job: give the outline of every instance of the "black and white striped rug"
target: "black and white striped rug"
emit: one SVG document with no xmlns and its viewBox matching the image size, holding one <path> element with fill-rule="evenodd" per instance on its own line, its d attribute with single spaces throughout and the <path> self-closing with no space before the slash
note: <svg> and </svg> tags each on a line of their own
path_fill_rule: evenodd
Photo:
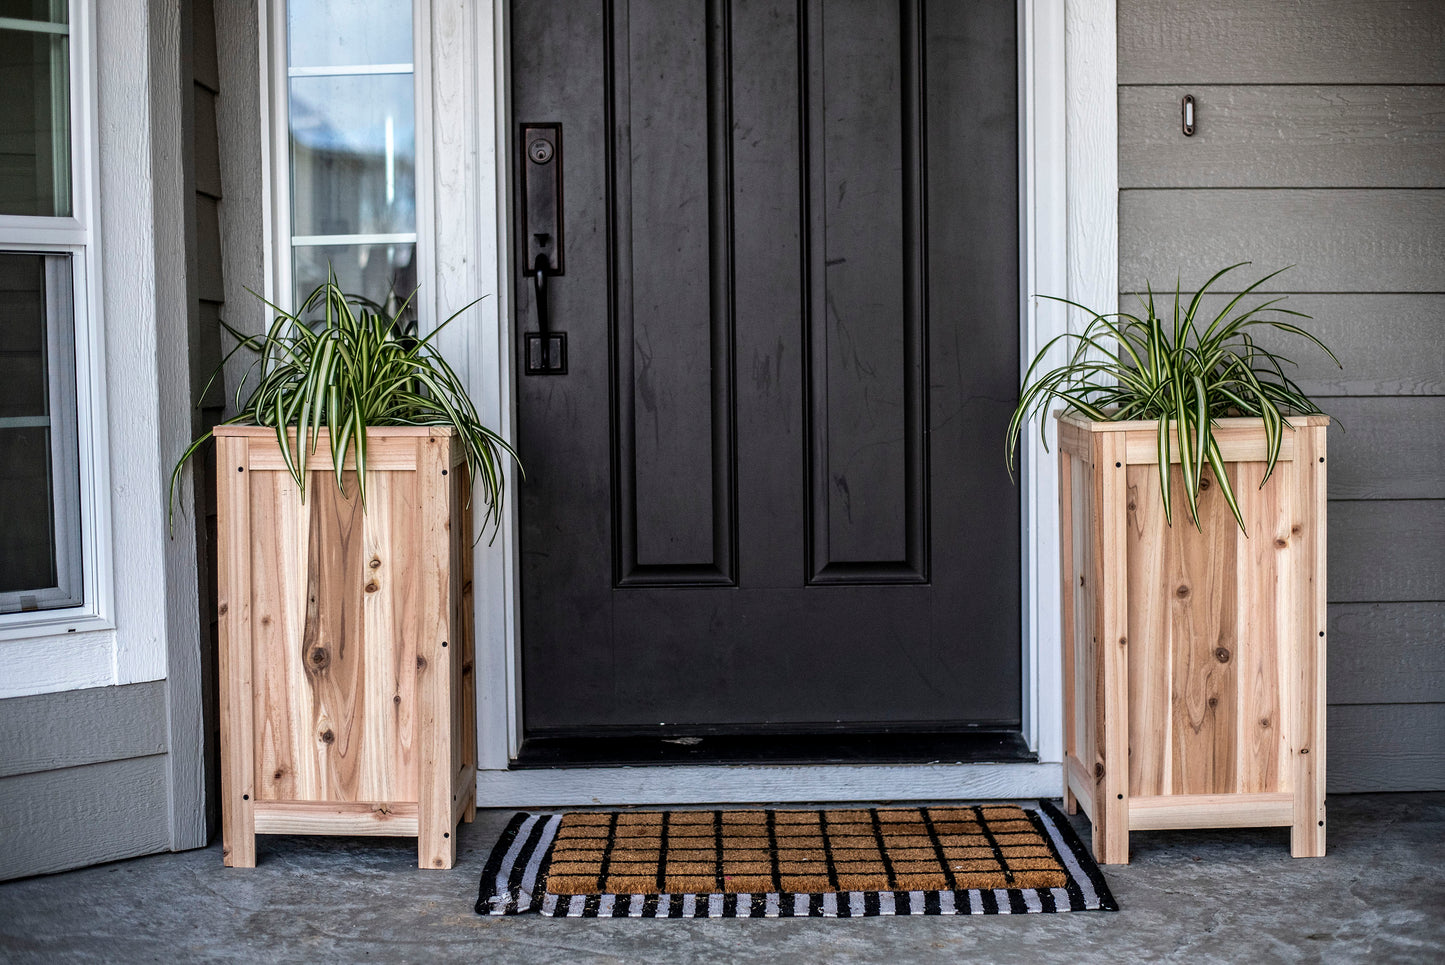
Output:
<svg viewBox="0 0 1445 965">
<path fill-rule="evenodd" d="M 1004 806 L 834 810 L 624 811 L 514 814 L 494 847 L 483 871 L 476 913 L 491 916 L 531 913 L 557 917 L 716 918 L 725 917 L 854 917 L 903 915 L 1023 914 L 1118 909 L 1102 874 L 1062 813 L 1044 801 L 1035 810 Z M 880 872 L 860 860 L 857 874 L 849 874 L 849 858 L 871 853 Z M 816 865 L 793 865 L 812 852 L 825 855 Z M 879 873 L 891 887 L 861 888 Z M 763 843 L 747 840 L 754 832 Z"/>
</svg>

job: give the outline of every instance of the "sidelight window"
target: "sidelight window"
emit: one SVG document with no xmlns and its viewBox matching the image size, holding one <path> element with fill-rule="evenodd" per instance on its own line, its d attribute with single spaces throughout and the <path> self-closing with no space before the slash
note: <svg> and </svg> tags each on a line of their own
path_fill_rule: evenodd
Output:
<svg viewBox="0 0 1445 965">
<path fill-rule="evenodd" d="M 344 291 L 379 302 L 409 296 L 417 285 L 417 137 L 412 0 L 289 0 L 285 5 L 285 172 L 289 189 L 279 193 L 286 220 L 288 286 L 283 278 L 277 288 L 301 299 L 333 272 Z"/>
<path fill-rule="evenodd" d="M 71 609 L 94 603 L 85 581 L 95 552 L 83 536 L 90 519 L 82 504 L 85 478 L 91 462 L 87 413 L 94 394 L 85 363 L 93 330 L 85 280 L 92 239 L 83 204 L 87 155 L 73 149 L 85 127 L 75 122 L 88 98 L 75 61 L 82 60 L 85 3 L 62 0 L 0 0 L 0 494 L 0 614 L 6 615 L 0 629 L 33 625 L 29 612 Z"/>
</svg>

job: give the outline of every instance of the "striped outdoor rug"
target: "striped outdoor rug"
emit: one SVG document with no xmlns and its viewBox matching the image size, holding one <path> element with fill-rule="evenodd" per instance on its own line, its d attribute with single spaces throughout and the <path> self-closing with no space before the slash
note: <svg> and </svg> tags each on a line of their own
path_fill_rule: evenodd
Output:
<svg viewBox="0 0 1445 965">
<path fill-rule="evenodd" d="M 1099 870 L 1059 810 L 1043 802 L 1036 810 L 1007 805 L 812 810 L 616 811 L 513 815 L 484 867 L 476 911 L 487 916 L 532 912 L 558 917 L 848 917 L 921 914 L 1013 914 L 1118 909 Z"/>
</svg>

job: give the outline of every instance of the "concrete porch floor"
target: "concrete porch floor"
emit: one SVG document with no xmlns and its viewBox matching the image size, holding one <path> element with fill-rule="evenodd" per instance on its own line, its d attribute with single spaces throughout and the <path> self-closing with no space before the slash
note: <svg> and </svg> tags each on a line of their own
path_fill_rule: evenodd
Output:
<svg viewBox="0 0 1445 965">
<path fill-rule="evenodd" d="M 1330 799 L 1330 855 L 1324 859 L 1290 859 L 1285 829 L 1136 833 L 1131 865 L 1104 869 L 1122 911 L 1010 917 L 648 921 L 478 917 L 472 911 L 482 864 L 509 811 L 484 811 L 460 834 L 458 865 L 452 872 L 418 871 L 411 843 L 400 839 L 261 838 L 256 870 L 223 869 L 218 842 L 201 851 L 154 856 L 0 885 L 0 960 L 7 962 L 163 961 L 660 963 L 1051 962 L 1445 962 L 1445 793 L 1336 796 Z"/>
</svg>

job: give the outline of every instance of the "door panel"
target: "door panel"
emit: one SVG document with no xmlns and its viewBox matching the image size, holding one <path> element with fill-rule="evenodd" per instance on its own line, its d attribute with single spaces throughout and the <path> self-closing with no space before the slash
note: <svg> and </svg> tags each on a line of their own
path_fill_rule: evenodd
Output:
<svg viewBox="0 0 1445 965">
<path fill-rule="evenodd" d="M 784 728 L 807 730 L 1016 726 L 1019 718 L 1019 496 L 1003 469 L 1001 436 L 1017 394 L 1017 180 L 1014 4 L 867 0 L 512 2 L 513 117 L 518 122 L 561 122 L 565 138 L 566 275 L 549 282 L 553 327 L 569 334 L 568 374 L 519 378 L 519 440 L 528 476 L 521 487 L 524 720 L 527 736 L 617 732 L 673 734 Z M 517 332 L 536 328 L 536 309 L 519 267 Z"/>
</svg>

